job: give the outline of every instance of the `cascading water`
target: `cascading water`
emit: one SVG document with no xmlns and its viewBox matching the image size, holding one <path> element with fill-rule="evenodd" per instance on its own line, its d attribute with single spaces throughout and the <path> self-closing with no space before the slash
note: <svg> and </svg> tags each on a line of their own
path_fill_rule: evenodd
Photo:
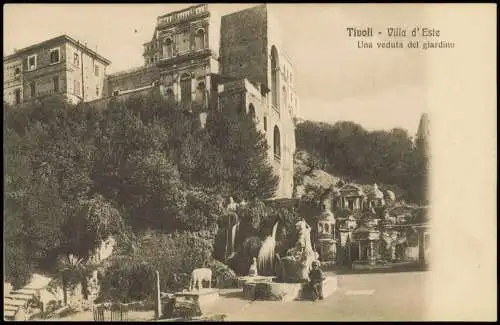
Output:
<svg viewBox="0 0 500 325">
<path fill-rule="evenodd" d="M 228 225 L 226 229 L 225 230 L 225 238 L 226 236 L 225 245 L 225 252 L 226 260 L 229 259 L 233 258 L 236 253 L 235 250 L 235 242 L 236 234 L 238 230 L 239 224 L 238 216 L 236 215 L 235 214 L 234 218 L 230 218 L 228 221 Z"/>
<path fill-rule="evenodd" d="M 236 236 L 239 226 L 239 221 L 236 221 L 238 222 L 234 224 L 231 229 L 231 254 L 229 258 L 231 258 L 236 254 L 235 247 L 235 240 Z"/>
<path fill-rule="evenodd" d="M 268 275 L 273 273 L 273 265 L 275 252 L 276 240 L 276 234 L 278 223 L 277 221 L 273 227 L 272 234 L 266 238 L 261 247 L 259 253 L 257 262 L 258 266 L 259 274 Z"/>
</svg>

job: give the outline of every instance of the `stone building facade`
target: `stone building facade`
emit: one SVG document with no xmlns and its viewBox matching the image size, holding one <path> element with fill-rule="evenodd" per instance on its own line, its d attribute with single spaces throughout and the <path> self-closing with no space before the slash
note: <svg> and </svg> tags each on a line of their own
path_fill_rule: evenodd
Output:
<svg viewBox="0 0 500 325">
<path fill-rule="evenodd" d="M 291 197 L 293 190 L 293 155 L 295 151 L 295 129 L 294 120 L 298 111 L 299 103 L 293 81 L 294 73 L 292 63 L 285 53 L 281 41 L 279 28 L 268 5 L 261 5 L 220 17 L 205 4 L 201 4 L 158 17 L 151 41 L 144 44 L 144 66 L 131 70 L 107 76 L 105 93 L 110 97 L 158 85 L 164 96 L 176 102 L 179 108 L 195 113 L 208 113 L 212 110 L 234 109 L 254 115 L 258 130 L 264 133 L 269 146 L 268 159 L 280 181 L 276 194 L 277 198 Z"/>
<path fill-rule="evenodd" d="M 113 97 L 126 98 L 130 95 L 158 88 L 166 98 L 175 102 L 178 108 L 200 115 L 202 121 L 211 110 L 235 109 L 253 115 L 259 130 L 264 133 L 269 146 L 268 159 L 280 181 L 276 193 L 276 198 L 291 198 L 293 191 L 293 155 L 295 151 L 295 120 L 299 107 L 298 97 L 295 90 L 293 65 L 283 49 L 279 27 L 268 5 L 260 5 L 220 17 L 204 3 L 157 17 L 157 22 L 151 40 L 143 45 L 144 66 L 106 76 L 106 68 L 111 62 L 84 45 L 65 35 L 25 48 L 4 59 L 4 100 L 14 104 L 53 94 L 64 94 L 73 104 L 82 101 L 101 105 Z"/>
<path fill-rule="evenodd" d="M 221 20 L 221 75 L 247 81 L 239 96 L 237 91 L 232 90 L 230 96 L 235 99 L 242 98 L 246 111 L 255 115 L 258 128 L 265 134 L 269 147 L 269 160 L 280 180 L 277 191 L 277 197 L 292 197 L 293 191 L 293 155 L 295 151 L 295 130 L 294 119 L 298 110 L 297 94 L 293 85 L 293 67 L 282 47 L 279 26 L 274 18 L 271 8 L 265 4 L 223 16 Z M 221 99 L 229 95 L 229 91 L 220 94 Z M 232 107 L 238 107 L 237 103 L 233 103 Z"/>
<path fill-rule="evenodd" d="M 71 102 L 76 103 L 82 101 L 92 101 L 103 97 L 103 92 L 106 68 L 111 62 L 83 44 L 66 35 L 58 37 L 24 48 L 4 58 L 4 100 L 12 104 L 17 104 L 50 95 L 59 94 L 66 96 Z"/>
</svg>

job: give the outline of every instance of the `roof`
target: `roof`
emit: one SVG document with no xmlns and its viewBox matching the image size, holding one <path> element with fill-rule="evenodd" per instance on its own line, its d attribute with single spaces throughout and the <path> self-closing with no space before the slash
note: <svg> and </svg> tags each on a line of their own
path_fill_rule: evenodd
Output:
<svg viewBox="0 0 500 325">
<path fill-rule="evenodd" d="M 370 192 L 369 190 L 369 196 L 373 198 L 382 199 L 384 198 L 384 196 L 383 192 L 379 189 L 377 184 L 374 184 L 371 190 Z"/>
<path fill-rule="evenodd" d="M 364 233 L 373 231 L 373 230 L 363 225 L 357 228 L 352 232 L 356 233 Z"/>
<path fill-rule="evenodd" d="M 113 78 L 123 76 L 130 74 L 144 71 L 149 69 L 152 67 L 141 66 L 139 67 L 134 67 L 124 70 L 115 72 L 107 75 L 108 78 Z"/>
<path fill-rule="evenodd" d="M 107 65 L 111 64 L 111 61 L 105 58 L 86 46 L 85 44 L 80 42 L 65 34 L 34 44 L 16 51 L 12 54 L 4 57 L 4 61 L 10 59 L 23 53 L 37 48 L 45 45 L 49 43 L 57 42 L 61 42 L 63 41 L 71 43 L 75 46 L 80 48 L 84 50 L 91 55 L 102 61 Z"/>
<path fill-rule="evenodd" d="M 328 210 L 326 210 L 322 212 L 319 218 L 320 221 L 330 221 L 335 222 L 335 218 L 332 212 Z"/>
<path fill-rule="evenodd" d="M 350 183 L 343 185 L 342 188 L 341 187 L 340 192 L 352 191 L 356 191 L 358 194 L 359 195 L 364 195 L 363 189 L 360 186 Z"/>
<path fill-rule="evenodd" d="M 162 18 L 179 13 L 187 11 L 194 8 L 199 7 L 206 6 L 206 4 L 196 4 L 198 5 L 194 5 L 186 7 L 185 8 L 174 11 L 158 16 L 156 17 L 158 18 Z"/>
</svg>

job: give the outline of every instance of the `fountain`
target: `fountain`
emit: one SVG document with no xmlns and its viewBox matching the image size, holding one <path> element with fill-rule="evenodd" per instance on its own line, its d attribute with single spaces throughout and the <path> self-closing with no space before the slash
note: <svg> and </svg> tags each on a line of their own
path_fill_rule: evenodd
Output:
<svg viewBox="0 0 500 325">
<path fill-rule="evenodd" d="M 273 227 L 271 235 L 266 238 L 261 247 L 258 256 L 258 266 L 259 274 L 267 275 L 273 272 L 274 262 L 274 255 L 276 243 L 276 234 L 278 223 L 277 221 Z"/>
<path fill-rule="evenodd" d="M 307 281 L 309 272 L 313 261 L 318 260 L 318 254 L 313 249 L 310 236 L 311 228 L 303 219 L 295 224 L 298 234 L 298 240 L 295 246 L 287 251 L 287 256 L 281 258 L 277 266 L 277 273 L 278 281 L 291 283 Z"/>
<path fill-rule="evenodd" d="M 311 228 L 303 219 L 296 223 L 296 227 L 298 235 L 298 239 L 294 247 L 288 250 L 286 256 L 282 257 L 275 255 L 276 237 L 277 223 L 275 224 L 271 235 L 266 238 L 259 252 L 258 259 L 259 274 L 269 274 L 275 271 L 276 277 L 263 276 L 251 277 L 244 277 L 240 278 L 244 294 L 248 299 L 259 299 L 288 301 L 306 298 L 310 292 L 308 282 L 312 263 L 318 260 L 318 253 L 314 251 L 310 236 Z M 327 276 L 323 284 L 323 294 L 325 297 L 333 293 L 337 288 L 337 278 L 334 276 Z"/>
<path fill-rule="evenodd" d="M 233 258 L 236 253 L 235 246 L 235 240 L 236 236 L 239 226 L 240 222 L 238 221 L 232 226 L 231 231 L 231 255 L 228 257 L 229 259 Z"/>
</svg>

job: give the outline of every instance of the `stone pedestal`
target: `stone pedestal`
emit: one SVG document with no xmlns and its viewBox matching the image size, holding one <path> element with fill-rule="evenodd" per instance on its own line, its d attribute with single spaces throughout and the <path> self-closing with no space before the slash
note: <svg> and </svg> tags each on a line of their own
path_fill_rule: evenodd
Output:
<svg viewBox="0 0 500 325">
<path fill-rule="evenodd" d="M 368 261 L 370 265 L 375 265 L 376 263 L 376 254 L 375 250 L 374 243 L 373 241 L 370 241 L 369 248 L 369 252 Z"/>
<path fill-rule="evenodd" d="M 277 277 L 271 276 L 242 276 L 237 278 L 237 284 L 238 288 L 244 288 L 245 284 L 251 283 L 264 282 L 273 282 L 273 280 Z"/>
<path fill-rule="evenodd" d="M 256 283 L 245 283 L 243 287 L 243 294 L 244 298 L 249 300 L 253 300 L 255 296 L 255 293 Z"/>
<path fill-rule="evenodd" d="M 319 253 L 321 262 L 331 261 L 335 261 L 336 255 L 336 241 L 333 239 L 319 239 Z"/>
<path fill-rule="evenodd" d="M 205 314 L 208 310 L 208 309 L 213 303 L 217 301 L 219 297 L 219 293 L 217 289 L 206 288 L 208 289 L 201 289 L 198 291 L 194 291 L 179 292 L 174 294 L 175 300 L 183 300 L 190 301 L 194 303 L 198 304 L 202 313 Z"/>
<path fill-rule="evenodd" d="M 276 300 L 286 302 L 296 300 L 304 300 L 311 299 L 311 293 L 308 283 L 288 283 L 266 282 L 261 282 L 259 283 L 247 283 L 244 287 L 244 294 L 246 299 L 253 300 L 257 299 L 262 300 Z M 332 276 L 328 276 L 323 282 L 323 295 L 325 298 L 334 293 L 337 289 L 338 283 L 336 275 Z"/>
</svg>

